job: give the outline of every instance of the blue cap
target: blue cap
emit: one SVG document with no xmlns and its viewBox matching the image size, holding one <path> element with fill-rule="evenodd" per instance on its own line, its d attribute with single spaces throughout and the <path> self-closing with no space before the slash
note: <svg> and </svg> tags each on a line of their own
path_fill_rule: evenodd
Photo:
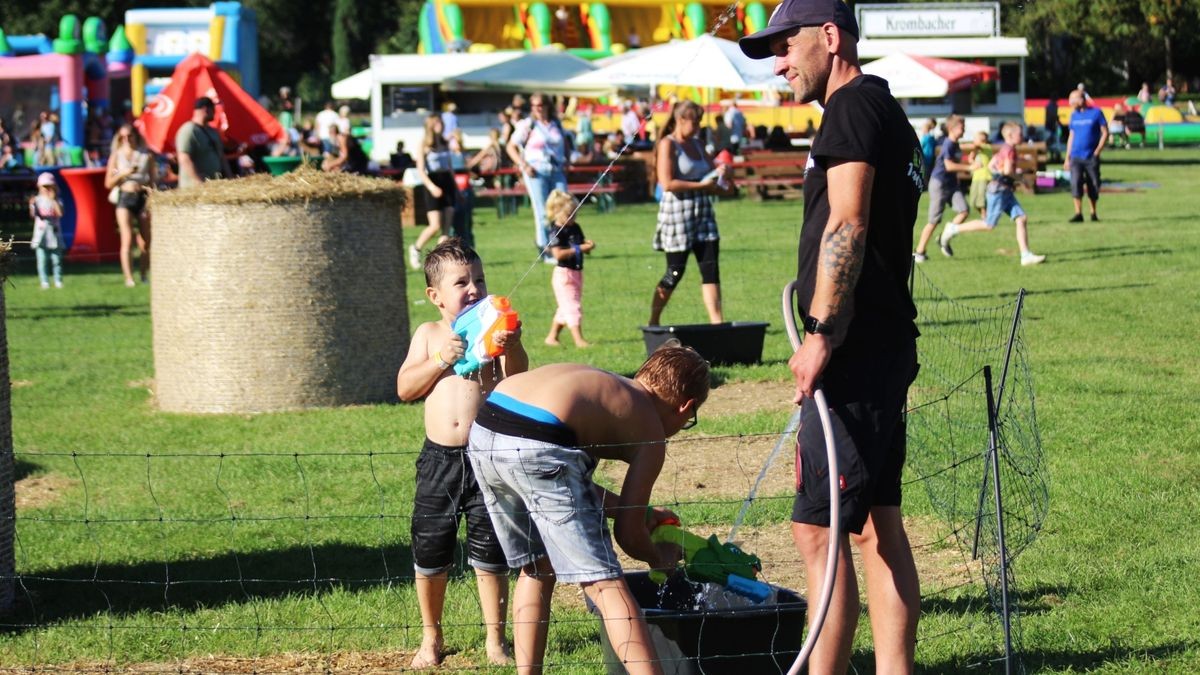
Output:
<svg viewBox="0 0 1200 675">
<path fill-rule="evenodd" d="M 860 34 L 857 22 L 850 8 L 841 0 L 785 0 L 773 11 L 766 28 L 739 40 L 739 45 L 744 54 L 752 59 L 761 59 L 773 56 L 770 50 L 770 41 L 777 35 L 805 26 L 817 26 L 832 23 L 851 34 L 858 40 Z"/>
</svg>

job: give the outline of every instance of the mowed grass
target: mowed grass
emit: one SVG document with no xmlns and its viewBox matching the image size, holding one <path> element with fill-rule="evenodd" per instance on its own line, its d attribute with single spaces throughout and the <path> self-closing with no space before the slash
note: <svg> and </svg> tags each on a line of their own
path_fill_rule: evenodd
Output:
<svg viewBox="0 0 1200 675">
<path fill-rule="evenodd" d="M 412 586 L 408 528 L 415 456 L 423 437 L 421 405 L 381 405 L 250 416 L 193 416 L 157 412 L 151 394 L 154 374 L 148 289 L 125 289 L 113 266 L 69 266 L 64 291 L 40 291 L 27 255 L 6 289 L 17 472 L 29 501 L 18 510 L 17 530 L 18 606 L 0 640 L 0 667 L 76 664 L 172 663 L 212 655 L 270 658 L 280 653 L 413 650 L 420 640 L 420 621 Z M 1195 672 L 1200 670 L 1200 593 L 1195 582 L 1200 558 L 1200 433 L 1194 397 L 1200 385 L 1196 343 L 1200 328 L 1200 235 L 1195 220 L 1200 150 L 1145 151 L 1106 153 L 1105 179 L 1158 185 L 1103 195 L 1099 223 L 1067 224 L 1071 200 L 1064 192 L 1024 197 L 1033 248 L 1049 257 L 1042 267 L 1020 268 L 1008 220 L 993 232 L 959 237 L 952 261 L 933 251 L 923 270 L 943 291 L 970 304 L 994 305 L 1027 288 L 1025 333 L 1037 391 L 1038 417 L 1050 475 L 1050 513 L 1040 538 L 1016 562 L 1025 665 L 1035 672 Z M 624 205 L 604 216 L 585 206 L 579 221 L 599 247 L 587 261 L 584 329 L 593 349 L 549 348 L 541 343 L 554 311 L 548 266 L 533 263 L 531 212 L 500 220 L 487 207 L 476 210 L 476 233 L 492 293 L 510 294 L 525 323 L 525 341 L 533 365 L 574 359 L 630 375 L 645 356 L 640 331 L 664 260 L 650 249 L 655 210 L 652 205 Z M 788 349 L 778 316 L 779 290 L 794 273 L 801 203 L 726 201 L 720 204 L 722 283 L 728 320 L 770 320 L 762 365 L 716 368 L 717 382 L 785 380 Z M 922 672 L 959 672 L 998 653 L 1001 639 L 977 587 L 927 604 L 917 658 Z M 564 672 L 599 671 L 598 624 L 579 608 L 557 610 L 548 657 Z M 452 583 L 445 624 L 454 667 L 483 666 L 483 636 L 470 575 Z M 782 430 L 786 415 L 760 414 L 705 417 L 693 435 L 768 434 Z M 704 322 L 694 261 L 664 318 L 671 323 Z M 739 507 L 734 502 L 679 507 L 688 524 L 728 525 Z M 750 525 L 787 528 L 787 499 L 776 499 L 751 512 Z M 408 273 L 413 323 L 435 319 L 418 273 Z M 873 670 L 866 617 L 854 651 L 858 671 Z M 913 489 L 906 513 L 929 517 L 926 501 Z M 764 559 L 795 560 L 793 550 L 757 551 Z M 729 478 L 743 484 L 758 471 L 751 466 Z"/>
</svg>

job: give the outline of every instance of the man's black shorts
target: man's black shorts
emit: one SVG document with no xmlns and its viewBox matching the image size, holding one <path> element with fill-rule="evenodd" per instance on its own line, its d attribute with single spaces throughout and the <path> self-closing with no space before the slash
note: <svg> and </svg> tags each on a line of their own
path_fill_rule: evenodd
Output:
<svg viewBox="0 0 1200 675">
<path fill-rule="evenodd" d="M 1089 199 L 1098 199 L 1101 182 L 1100 175 L 1100 158 L 1094 156 L 1087 159 L 1070 158 L 1070 175 L 1071 193 L 1074 198 L 1082 198 L 1085 188 Z"/>
<path fill-rule="evenodd" d="M 908 387 L 915 378 L 917 369 L 915 344 L 909 342 L 905 347 L 858 354 L 851 358 L 835 355 L 823 373 L 821 385 L 828 402 L 839 467 L 841 494 L 841 530 L 860 535 L 873 506 L 899 506 L 901 502 L 900 480 L 906 452 L 906 435 L 904 417 Z M 793 522 L 829 526 L 829 470 L 823 430 L 815 403 L 811 398 L 803 402 L 796 448 L 796 492 L 792 516 Z"/>
</svg>

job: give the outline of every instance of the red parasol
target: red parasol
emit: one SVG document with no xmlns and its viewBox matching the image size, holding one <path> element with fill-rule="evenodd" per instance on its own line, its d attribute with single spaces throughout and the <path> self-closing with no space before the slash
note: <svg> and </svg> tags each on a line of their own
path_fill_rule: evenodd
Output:
<svg viewBox="0 0 1200 675">
<path fill-rule="evenodd" d="M 216 105 L 215 126 L 223 139 L 250 145 L 262 145 L 274 140 L 282 140 L 285 132 L 279 122 L 212 61 L 199 53 L 193 53 L 180 62 L 176 68 L 167 87 L 149 101 L 141 116 L 135 122 L 149 147 L 159 153 L 174 152 L 174 134 L 192 117 L 194 101 L 201 96 L 208 96 Z"/>
</svg>

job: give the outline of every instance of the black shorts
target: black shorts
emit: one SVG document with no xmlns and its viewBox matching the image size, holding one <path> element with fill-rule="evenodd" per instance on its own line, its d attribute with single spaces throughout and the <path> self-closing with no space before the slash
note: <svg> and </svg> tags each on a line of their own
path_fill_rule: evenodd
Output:
<svg viewBox="0 0 1200 675">
<path fill-rule="evenodd" d="M 118 192 L 118 201 L 116 207 L 119 209 L 123 208 L 128 210 L 134 214 L 141 214 L 145 209 L 147 198 L 146 193 L 141 190 L 132 192 L 123 190 Z"/>
<path fill-rule="evenodd" d="M 426 439 L 416 464 L 416 485 L 411 525 L 411 549 L 416 571 L 429 576 L 449 569 L 453 565 L 460 519 L 465 514 L 467 522 L 467 558 L 471 567 L 495 573 L 508 571 L 507 561 L 497 537 L 464 447 L 446 447 Z"/>
<path fill-rule="evenodd" d="M 453 173 L 448 171 L 441 171 L 428 174 L 430 180 L 442 190 L 442 196 L 434 198 L 426 189 L 425 193 L 425 209 L 427 213 L 433 211 L 440 211 L 447 208 L 455 207 L 458 198 L 457 193 L 457 186 Z M 444 226 L 449 227 L 449 222 Z"/>
<path fill-rule="evenodd" d="M 1070 158 L 1070 179 L 1072 196 L 1077 199 L 1082 197 L 1086 188 L 1089 199 L 1098 200 L 1100 184 L 1100 159 L 1094 156 L 1088 159 L 1082 159 Z"/>
<path fill-rule="evenodd" d="M 840 521 L 843 532 L 861 533 L 873 506 L 899 506 L 901 502 L 901 474 L 906 454 L 905 411 L 908 387 L 915 378 L 917 368 L 915 344 L 910 342 L 903 347 L 845 358 L 834 357 L 826 368 L 820 383 L 828 402 L 839 467 L 841 492 Z M 802 405 L 801 424 L 797 434 L 796 455 L 796 491 L 792 516 L 794 522 L 829 527 L 829 470 L 823 430 L 814 401 L 807 398 Z"/>
</svg>

